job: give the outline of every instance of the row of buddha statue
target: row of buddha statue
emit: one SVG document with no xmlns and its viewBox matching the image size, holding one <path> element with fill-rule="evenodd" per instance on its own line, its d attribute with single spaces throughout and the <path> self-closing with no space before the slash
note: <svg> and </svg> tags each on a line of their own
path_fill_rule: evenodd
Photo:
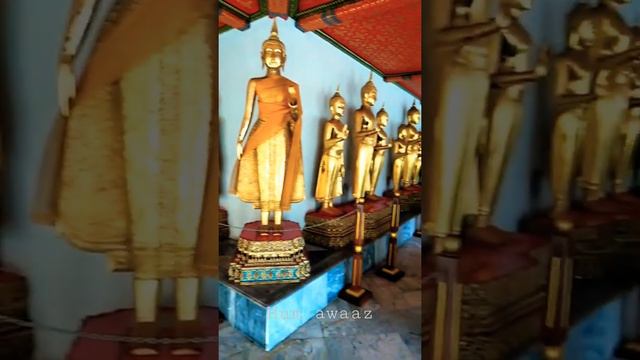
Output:
<svg viewBox="0 0 640 360">
<path fill-rule="evenodd" d="M 375 193 L 385 161 L 386 153 L 392 149 L 392 177 L 394 194 L 398 195 L 401 188 L 416 185 L 420 182 L 421 156 L 421 134 L 417 128 L 420 118 L 420 113 L 414 103 L 407 113 L 407 123 L 399 125 L 397 139 L 391 139 L 385 130 L 389 121 L 389 116 L 384 106 L 373 116 L 372 107 L 376 102 L 377 90 L 371 78 L 361 89 L 362 106 L 354 113 L 354 126 L 355 130 L 353 135 L 354 147 L 353 198 L 357 199 L 378 198 Z M 323 134 L 323 150 L 318 172 L 315 194 L 315 199 L 323 205 L 321 211 L 336 215 L 341 213 L 335 208 L 332 200 L 342 195 L 345 172 L 344 145 L 349 133 L 348 126 L 341 121 L 346 104 L 338 89 L 328 102 L 332 118 L 325 122 Z"/>
<path fill-rule="evenodd" d="M 292 203 L 299 202 L 304 198 L 304 183 L 302 171 L 301 128 L 303 115 L 299 85 L 281 74 L 286 58 L 285 46 L 279 38 L 276 21 L 274 21 L 270 36 L 262 45 L 262 61 L 268 72 L 265 76 L 249 79 L 244 116 L 241 123 L 237 144 L 237 160 L 231 183 L 230 192 L 261 211 L 261 225 L 263 230 L 280 229 L 282 224 L 282 212 L 288 210 Z M 387 150 L 393 148 L 393 175 L 394 193 L 398 193 L 400 188 L 418 183 L 421 164 L 421 136 L 416 126 L 420 121 L 420 113 L 414 104 L 408 111 L 407 123 L 400 126 L 397 139 L 392 142 L 385 130 L 389 118 L 388 113 L 382 108 L 375 117 L 372 109 L 377 99 L 377 89 L 371 77 L 361 90 L 362 106 L 354 112 L 352 132 L 342 121 L 346 104 L 338 89 L 329 102 L 331 117 L 325 124 L 323 134 L 323 152 L 318 173 L 315 195 L 325 212 L 334 213 L 333 199 L 342 195 L 343 181 L 345 173 L 344 144 L 350 132 L 354 143 L 352 183 L 354 198 L 361 203 L 367 197 L 375 197 L 374 191 L 378 183 Z M 249 133 L 249 129 L 256 99 L 259 113 L 257 121 Z"/>
<path fill-rule="evenodd" d="M 640 200 L 629 194 L 632 157 L 640 127 L 640 77 L 638 73 L 640 61 L 640 30 L 627 26 L 617 10 L 617 6 L 627 2 L 622 0 L 607 0 L 599 3 L 595 8 L 581 3 L 569 15 L 568 49 L 557 57 L 554 63 L 555 74 L 554 93 L 555 124 L 552 142 L 552 183 L 554 195 L 553 217 L 565 217 L 570 208 L 576 184 L 581 188 L 584 207 L 597 213 L 618 213 L 629 209 L 632 204 L 638 204 Z"/>
</svg>

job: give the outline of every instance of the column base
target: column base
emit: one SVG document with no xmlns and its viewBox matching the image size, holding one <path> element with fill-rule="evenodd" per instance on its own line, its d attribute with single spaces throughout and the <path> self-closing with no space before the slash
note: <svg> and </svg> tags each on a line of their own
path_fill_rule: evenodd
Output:
<svg viewBox="0 0 640 360">
<path fill-rule="evenodd" d="M 366 302 L 372 298 L 372 294 L 369 290 L 362 288 L 354 289 L 350 286 L 347 286 L 339 292 L 338 297 L 343 300 L 353 305 L 360 307 L 366 303 Z"/>
<path fill-rule="evenodd" d="M 387 280 L 392 282 L 396 282 L 398 281 L 405 276 L 405 272 L 397 268 L 393 267 L 389 267 L 386 265 L 376 270 L 376 275 Z"/>
</svg>

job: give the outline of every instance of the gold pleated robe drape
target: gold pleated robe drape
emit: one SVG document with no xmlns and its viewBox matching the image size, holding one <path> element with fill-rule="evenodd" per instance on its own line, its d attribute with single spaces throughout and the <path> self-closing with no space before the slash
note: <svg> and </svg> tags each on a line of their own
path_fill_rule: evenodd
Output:
<svg viewBox="0 0 640 360">
<path fill-rule="evenodd" d="M 210 145 L 212 127 L 212 89 L 214 85 L 211 76 L 211 20 L 203 18 L 193 23 L 173 41 L 124 73 L 120 80 L 93 92 L 92 96 L 80 97 L 58 133 L 62 138 L 62 152 L 53 220 L 57 229 L 74 245 L 84 250 L 105 253 L 111 262 L 113 270 L 134 270 L 136 278 L 192 277 L 217 274 L 217 223 L 206 221 L 216 209 L 203 202 L 218 194 L 217 184 L 212 173 L 215 154 L 211 154 Z M 206 257 L 200 254 L 203 250 L 208 252 Z"/>
<path fill-rule="evenodd" d="M 297 84 L 283 77 L 275 83 L 264 84 L 258 83 L 257 88 L 259 112 L 258 118 L 249 135 L 243 151 L 242 157 L 236 162 L 231 181 L 230 193 L 236 195 L 244 202 L 252 203 L 255 208 L 264 211 L 271 211 L 288 210 L 291 203 L 299 202 L 304 199 L 304 183 L 301 148 L 302 114 L 301 102 L 299 95 L 297 100 L 299 117 L 291 129 L 289 125 L 291 118 L 291 111 L 286 98 L 276 102 L 268 102 L 260 99 L 260 94 L 264 91 L 279 91 L 273 88 L 280 88 L 282 93 L 287 93 L 288 86 L 296 87 L 296 93 L 300 94 Z"/>
</svg>

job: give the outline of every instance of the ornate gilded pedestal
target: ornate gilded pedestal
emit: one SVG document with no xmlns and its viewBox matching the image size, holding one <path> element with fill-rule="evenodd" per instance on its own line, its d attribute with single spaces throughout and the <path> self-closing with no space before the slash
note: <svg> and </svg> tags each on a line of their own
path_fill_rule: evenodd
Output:
<svg viewBox="0 0 640 360">
<path fill-rule="evenodd" d="M 422 185 L 412 185 L 404 188 L 400 188 L 398 192 L 398 196 L 400 203 L 400 207 L 402 212 L 413 211 L 421 212 Z M 392 198 L 393 196 L 393 190 L 385 191 L 385 197 Z"/>
<path fill-rule="evenodd" d="M 355 216 L 355 208 L 353 202 L 339 206 L 333 208 L 340 211 L 333 214 L 320 210 L 307 213 L 305 217 L 305 227 L 303 231 L 305 240 L 310 243 L 324 247 L 331 248 L 341 248 L 351 243 L 354 238 Z"/>
<path fill-rule="evenodd" d="M 374 200 L 367 200 L 364 205 L 365 218 L 364 225 L 365 226 L 364 235 L 365 239 L 375 239 L 382 236 L 391 230 L 391 217 L 392 213 L 391 209 L 392 205 L 392 200 L 386 197 L 382 197 Z"/>
<path fill-rule="evenodd" d="M 151 360 L 218 360 L 218 348 L 217 343 L 219 314 L 217 309 L 208 307 L 200 307 L 199 312 L 198 328 L 201 328 L 201 334 L 195 338 L 201 350 L 200 354 L 186 355 L 180 355 L 172 354 L 170 350 L 174 345 L 161 346 L 157 355 L 138 356 L 127 354 L 127 344 L 115 341 L 106 341 L 82 337 L 76 338 L 65 360 L 83 360 L 87 359 L 98 360 L 138 360 L 142 359 Z M 129 325 L 135 317 L 133 311 L 128 309 L 110 312 L 88 317 L 83 320 L 80 331 L 88 333 L 107 334 L 114 336 L 122 336 L 126 337 L 130 335 Z M 162 327 L 160 331 L 161 335 L 157 337 L 170 342 L 193 337 L 189 336 L 182 336 L 171 329 Z M 160 314 L 164 317 L 170 317 L 171 309 L 162 309 Z"/>
<path fill-rule="evenodd" d="M 310 273 L 310 265 L 304 252 L 305 242 L 298 224 L 290 221 L 283 221 L 281 231 L 268 233 L 260 231 L 260 221 L 246 224 L 238 240 L 238 246 L 234 260 L 230 263 L 229 274 L 230 280 L 243 285 L 250 285 L 298 282 L 309 277 Z"/>
</svg>

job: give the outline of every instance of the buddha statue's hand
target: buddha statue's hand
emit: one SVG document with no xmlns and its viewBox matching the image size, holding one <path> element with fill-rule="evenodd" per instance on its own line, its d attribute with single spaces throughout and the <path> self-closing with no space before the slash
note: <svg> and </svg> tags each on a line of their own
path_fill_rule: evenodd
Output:
<svg viewBox="0 0 640 360">
<path fill-rule="evenodd" d="M 510 14 L 508 13 L 507 9 L 501 7 L 496 16 L 494 20 L 495 24 L 501 29 L 505 29 L 511 26 L 514 21 L 514 20 Z"/>
<path fill-rule="evenodd" d="M 241 159 L 243 152 L 243 145 L 241 141 L 239 140 L 236 146 L 237 158 L 238 160 Z"/>
<path fill-rule="evenodd" d="M 293 120 L 297 120 L 298 118 L 298 112 L 297 108 L 298 108 L 297 94 L 296 90 L 294 86 L 289 86 L 288 88 L 288 92 L 290 97 L 288 103 L 289 107 L 291 108 L 291 112 Z"/>
</svg>

